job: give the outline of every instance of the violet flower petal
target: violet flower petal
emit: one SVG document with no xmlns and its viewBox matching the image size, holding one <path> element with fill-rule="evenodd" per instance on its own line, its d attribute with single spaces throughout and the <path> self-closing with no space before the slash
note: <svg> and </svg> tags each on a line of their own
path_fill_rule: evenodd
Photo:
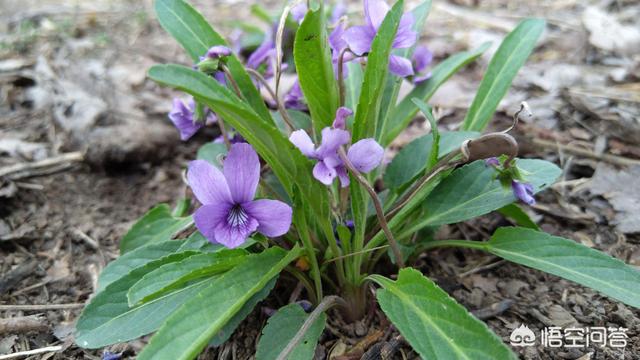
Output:
<svg viewBox="0 0 640 360">
<path fill-rule="evenodd" d="M 225 220 L 218 223 L 214 229 L 215 239 L 218 243 L 222 244 L 228 248 L 235 248 L 243 244 L 251 233 L 257 230 L 259 224 L 256 219 L 248 215 L 243 207 L 239 205 L 234 205 L 228 212 Z"/>
<path fill-rule="evenodd" d="M 226 178 L 216 167 L 204 160 L 194 160 L 189 163 L 187 178 L 188 182 L 198 201 L 204 205 L 215 204 L 230 204 L 232 199 Z"/>
<path fill-rule="evenodd" d="M 204 205 L 197 209 L 194 214 L 193 217 L 196 227 L 209 242 L 214 243 L 219 243 L 215 236 L 215 230 L 218 225 L 225 222 L 229 212 L 233 205 L 229 203 L 220 203 L 214 204 Z"/>
<path fill-rule="evenodd" d="M 231 51 L 228 47 L 221 45 L 215 45 L 217 46 L 213 46 L 207 51 L 206 56 L 212 59 L 219 59 L 220 57 L 227 56 L 231 55 Z"/>
<path fill-rule="evenodd" d="M 375 31 L 368 26 L 353 26 L 344 31 L 342 38 L 346 41 L 351 51 L 359 56 L 363 55 L 371 50 L 371 45 L 376 34 Z"/>
<path fill-rule="evenodd" d="M 337 174 L 336 170 L 334 168 L 330 168 L 325 165 L 323 161 L 318 161 L 313 169 L 313 175 L 317 180 L 326 185 L 331 185 Z"/>
<path fill-rule="evenodd" d="M 347 187 L 350 183 L 350 179 L 348 173 L 346 169 L 343 165 L 340 166 L 335 169 L 340 180 L 341 186 L 343 188 Z"/>
<path fill-rule="evenodd" d="M 350 147 L 347 154 L 350 161 L 357 170 L 366 174 L 378 166 L 379 166 L 383 158 L 384 150 L 374 139 L 368 138 L 370 139 L 363 139 L 357 142 Z"/>
<path fill-rule="evenodd" d="M 428 72 L 422 75 L 415 76 L 413 79 L 414 84 L 418 85 L 428 80 L 432 77 L 432 73 L 430 72 Z"/>
<path fill-rule="evenodd" d="M 402 48 L 407 48 L 413 46 L 416 42 L 417 36 L 417 32 L 412 29 L 414 22 L 413 14 L 409 13 L 405 13 L 401 18 L 400 22 L 392 47 L 397 49 Z"/>
<path fill-rule="evenodd" d="M 275 237 L 280 236 L 288 232 L 292 221 L 292 208 L 284 202 L 274 200 L 262 199 L 243 204 L 243 207 L 249 216 L 255 218 L 258 222 L 258 226 L 257 231 L 268 237 Z"/>
<path fill-rule="evenodd" d="M 500 166 L 500 162 L 498 158 L 496 157 L 490 157 L 492 158 L 485 159 L 485 163 L 487 166 L 491 166 L 498 167 Z"/>
<path fill-rule="evenodd" d="M 258 156 L 252 146 L 246 143 L 238 143 L 232 145 L 226 158 L 223 165 L 223 170 L 229 189 L 233 201 L 238 204 L 253 200 L 260 177 L 260 164 Z"/>
<path fill-rule="evenodd" d="M 315 157 L 315 146 L 312 140 L 306 132 L 305 130 L 296 130 L 291 133 L 289 139 L 304 155 L 310 158 Z"/>
<path fill-rule="evenodd" d="M 350 109 L 346 107 L 340 107 L 336 112 L 336 114 L 332 127 L 336 129 L 340 129 L 345 130 L 346 128 L 346 120 L 349 116 L 353 115 L 353 111 Z"/>
<path fill-rule="evenodd" d="M 275 49 L 275 45 L 272 39 L 270 34 L 266 34 L 264 40 L 261 44 L 248 58 L 246 63 L 247 67 L 254 69 L 258 69 L 261 64 L 265 62 Z"/>
<path fill-rule="evenodd" d="M 174 125 L 179 131 L 181 140 L 185 141 L 191 138 L 202 126 L 202 124 L 194 121 L 193 115 L 193 111 L 179 99 L 173 99 L 173 106 L 168 116 Z"/>
<path fill-rule="evenodd" d="M 367 25 L 377 31 L 381 25 L 383 21 L 390 9 L 384 0 L 364 0 L 364 4 L 365 18 L 367 22 Z"/>
<path fill-rule="evenodd" d="M 307 13 L 308 9 L 306 4 L 304 3 L 300 3 L 292 8 L 291 7 L 290 13 L 292 17 L 295 21 L 299 23 L 303 20 Z"/>
<path fill-rule="evenodd" d="M 344 3 L 343 2 L 340 2 L 336 3 L 332 11 L 329 21 L 332 25 L 338 22 L 343 15 L 345 15 L 347 9 Z"/>
<path fill-rule="evenodd" d="M 339 147 L 348 143 L 349 143 L 351 137 L 349 133 L 345 130 L 338 129 L 334 129 L 327 127 L 322 130 L 322 139 L 320 147 L 316 151 L 317 156 L 323 159 L 328 156 L 335 155 Z"/>
<path fill-rule="evenodd" d="M 426 70 L 428 66 L 432 63 L 433 58 L 433 54 L 429 48 L 425 46 L 421 45 L 416 47 L 412 57 L 412 60 L 415 72 L 420 73 Z"/>
<path fill-rule="evenodd" d="M 516 180 L 512 180 L 512 189 L 515 197 L 521 201 L 529 205 L 535 205 L 535 200 L 533 196 L 533 188 L 531 184 L 522 183 Z"/>
<path fill-rule="evenodd" d="M 389 68 L 390 72 L 398 76 L 402 77 L 406 77 L 414 74 L 413 69 L 411 62 L 406 58 L 395 55 L 390 55 Z"/>
</svg>

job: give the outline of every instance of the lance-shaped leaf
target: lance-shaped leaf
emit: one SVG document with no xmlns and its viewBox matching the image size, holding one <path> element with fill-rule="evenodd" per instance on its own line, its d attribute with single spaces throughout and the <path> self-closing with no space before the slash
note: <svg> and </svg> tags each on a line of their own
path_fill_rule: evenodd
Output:
<svg viewBox="0 0 640 360">
<path fill-rule="evenodd" d="M 355 61 L 353 61 L 346 64 L 348 75 L 344 80 L 345 86 L 345 106 L 351 109 L 356 109 L 359 98 L 360 97 L 364 74 L 363 71 L 363 65 Z"/>
<path fill-rule="evenodd" d="M 505 189 L 496 177 L 496 170 L 479 160 L 456 170 L 438 185 L 423 202 L 424 216 L 405 230 L 402 236 L 416 231 L 426 226 L 442 225 L 458 222 L 489 213 L 517 200 L 510 189 Z M 546 161 L 534 159 L 517 159 L 517 166 L 523 170 L 527 182 L 532 184 L 536 193 L 553 184 L 562 172 L 556 165 Z"/>
<path fill-rule="evenodd" d="M 333 69 L 331 52 L 329 47 L 324 10 L 321 6 L 318 10 L 308 12 L 297 31 L 294 44 L 294 56 L 299 82 L 310 110 L 315 130 L 318 135 L 323 128 L 331 126 L 339 103 L 338 94 L 338 88 Z"/>
<path fill-rule="evenodd" d="M 431 77 L 426 81 L 416 86 L 410 93 L 406 95 L 394 109 L 388 119 L 388 123 L 381 139 L 381 145 L 387 146 L 404 130 L 417 114 L 418 109 L 412 99 L 417 98 L 427 102 L 441 85 L 460 69 L 470 63 L 474 61 L 489 48 L 490 43 L 485 43 L 474 50 L 461 52 L 451 56 L 437 65 L 432 71 Z"/>
<path fill-rule="evenodd" d="M 220 245 L 209 243 L 198 231 L 185 240 L 172 240 L 146 245 L 125 254 L 110 263 L 102 271 L 98 280 L 98 285 L 97 292 L 102 291 L 106 286 L 128 274 L 129 272 L 150 262 L 171 254 L 192 250 L 206 252 L 214 252 L 224 248 Z"/>
<path fill-rule="evenodd" d="M 505 95 L 517 73 L 532 51 L 545 26 L 544 19 L 528 19 L 521 22 L 504 40 L 490 62 L 487 70 L 481 82 L 477 93 L 466 116 L 462 126 L 462 130 L 483 131 L 492 117 L 499 103 Z"/>
<path fill-rule="evenodd" d="M 309 315 L 304 311 L 300 305 L 293 303 L 279 309 L 276 314 L 271 317 L 264 328 L 257 347 L 256 356 L 256 360 L 276 360 L 278 356 L 287 345 L 296 335 Z M 325 326 L 326 318 L 326 314 L 322 313 L 305 334 L 303 339 L 293 350 L 287 358 L 293 360 L 309 360 L 313 359 L 318 340 Z"/>
<path fill-rule="evenodd" d="M 288 252 L 280 248 L 271 248 L 259 254 L 251 255 L 239 266 L 219 276 L 216 281 L 205 288 L 171 315 L 138 356 L 138 360 L 183 360 L 195 358 L 213 337 L 217 333 L 238 313 L 249 299 L 267 285 L 283 268 L 300 255 L 302 248 L 296 247 Z"/>
<path fill-rule="evenodd" d="M 380 121 L 378 122 L 377 135 L 378 142 L 385 136 L 387 129 L 387 125 L 390 121 L 389 116 L 396 104 L 403 78 L 396 76 L 389 76 L 387 79 L 383 96 L 380 107 Z M 427 17 L 429 15 L 431 7 L 431 0 L 426 0 L 414 8 L 411 12 L 414 20 L 412 30 L 419 34 L 421 33 Z M 413 54 L 415 49 L 415 45 L 409 48 L 395 50 L 396 55 L 410 59 Z"/>
<path fill-rule="evenodd" d="M 360 139 L 374 136 L 378 125 L 380 107 L 388 73 L 389 58 L 391 53 L 393 43 L 401 18 L 404 4 L 403 0 L 398 0 L 388 13 L 383 21 L 371 46 L 371 51 L 368 56 L 367 61 L 362 88 L 354 120 L 353 135 L 354 142 Z"/>
<path fill-rule="evenodd" d="M 104 290 L 98 293 L 84 309 L 76 325 L 76 343 L 80 346 L 86 348 L 97 348 L 116 343 L 131 340 L 156 330 L 169 315 L 188 299 L 194 296 L 210 279 L 192 285 L 134 308 L 129 307 L 127 299 L 127 290 L 146 274 L 165 264 L 178 261 L 192 256 L 197 253 L 192 251 L 174 254 L 155 260 L 135 269 L 125 276 L 108 285 Z"/>
<path fill-rule="evenodd" d="M 433 134 L 429 134 L 414 140 L 402 149 L 393 159 L 386 169 L 383 180 L 386 186 L 392 189 L 398 188 L 405 184 L 423 172 L 427 167 L 429 159 L 432 155 L 431 150 L 433 146 Z M 465 140 L 472 139 L 481 135 L 477 132 L 462 132 L 453 131 L 440 133 L 440 141 L 438 159 L 460 147 Z"/>
<path fill-rule="evenodd" d="M 172 235 L 190 224 L 192 220 L 191 217 L 174 217 L 168 204 L 159 204 L 147 212 L 143 217 L 139 219 L 125 235 L 120 242 L 120 247 L 121 255 L 147 244 L 155 243 L 170 240 Z"/>
<path fill-rule="evenodd" d="M 532 218 L 524 211 L 520 205 L 513 203 L 505 206 L 499 209 L 498 208 L 498 212 L 504 216 L 513 220 L 517 225 L 535 230 L 540 230 L 538 226 Z"/>
<path fill-rule="evenodd" d="M 486 250 L 507 260 L 556 275 L 594 289 L 610 297 L 640 309 L 640 272 L 636 270 L 617 259 L 613 258 L 602 252 L 589 248 L 574 241 L 526 228 L 507 227 L 498 229 L 486 245 Z"/>
<path fill-rule="evenodd" d="M 166 264 L 145 275 L 129 289 L 127 295 L 129 306 L 134 306 L 140 303 L 148 301 L 171 290 L 175 290 L 190 281 L 224 272 L 242 263 L 245 259 L 247 252 L 242 249 L 235 249 L 231 250 L 225 250 L 214 253 L 208 253 L 195 255 L 180 261 Z"/>
<path fill-rule="evenodd" d="M 201 14 L 188 3 L 182 0 L 156 0 L 155 9 L 158 19 L 163 28 L 177 40 L 189 54 L 194 62 L 198 61 L 200 56 L 204 56 L 209 48 L 215 45 L 227 45 L 226 41 L 211 27 Z M 234 54 L 227 58 L 227 65 L 240 90 L 256 113 L 266 122 L 273 123 L 264 101 L 241 63 Z"/>
<path fill-rule="evenodd" d="M 407 268 L 400 270 L 397 282 L 378 275 L 368 277 L 383 287 L 375 293 L 383 311 L 404 337 L 423 359 L 464 359 L 468 360 L 495 359 L 516 359 L 516 357 L 495 333 L 489 329 L 486 324 L 478 320 L 433 282 L 414 269 Z"/>
</svg>

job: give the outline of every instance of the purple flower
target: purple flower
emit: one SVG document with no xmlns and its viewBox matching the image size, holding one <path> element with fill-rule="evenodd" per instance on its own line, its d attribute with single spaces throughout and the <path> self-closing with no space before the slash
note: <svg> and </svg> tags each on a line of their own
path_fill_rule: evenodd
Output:
<svg viewBox="0 0 640 360">
<path fill-rule="evenodd" d="M 360 56 L 370 52 L 372 43 L 386 15 L 390 9 L 384 0 L 364 0 L 364 5 L 366 24 L 361 26 L 355 26 L 346 30 L 343 36 L 349 47 L 354 53 Z M 412 13 L 406 13 L 402 16 L 392 47 L 395 49 L 408 48 L 414 45 L 418 34 L 412 30 L 414 19 Z M 402 77 L 413 75 L 413 68 L 410 60 L 391 54 L 389 68 L 392 73 Z"/>
<path fill-rule="evenodd" d="M 346 120 L 349 116 L 353 115 L 353 111 L 351 109 L 344 107 L 339 107 L 336 113 L 336 116 L 332 125 L 333 128 L 345 130 L 346 128 Z"/>
<path fill-rule="evenodd" d="M 198 130 L 204 126 L 203 123 L 194 118 L 196 104 L 192 98 L 189 100 L 188 105 L 179 99 L 174 98 L 173 102 L 173 106 L 168 116 L 174 125 L 179 131 L 181 140 L 185 141 L 191 138 Z M 206 112 L 207 114 L 205 122 L 206 124 L 215 123 L 218 119 L 214 113 L 207 109 Z"/>
<path fill-rule="evenodd" d="M 339 177 L 342 187 L 348 186 L 350 181 L 344 164 L 338 154 L 338 151 L 340 147 L 349 143 L 351 138 L 350 134 L 345 130 L 338 128 L 333 128 L 327 127 L 322 130 L 322 138 L 320 146 L 316 149 L 315 145 L 307 133 L 303 130 L 294 131 L 290 136 L 290 141 L 306 156 L 312 159 L 318 160 L 313 169 L 313 175 L 317 180 L 326 185 L 331 185 L 336 177 Z M 347 153 L 347 157 L 356 169 L 365 173 L 369 172 L 379 165 L 383 156 L 384 150 L 374 139 L 362 139 L 351 146 Z M 346 112 L 344 108 L 339 108 L 334 123 L 340 123 L 339 117 Z"/>
<path fill-rule="evenodd" d="M 528 183 L 523 183 L 516 180 L 512 180 L 511 186 L 514 194 L 516 198 L 525 203 L 529 205 L 534 205 L 536 202 L 533 196 L 534 192 L 533 186 Z"/>
<path fill-rule="evenodd" d="M 426 70 L 431 63 L 433 59 L 433 53 L 425 46 L 417 46 L 412 57 L 413 69 L 416 74 L 413 80 L 415 84 L 419 84 L 427 80 L 431 77 L 431 72 L 426 72 Z"/>
<path fill-rule="evenodd" d="M 266 67 L 264 77 L 268 79 L 274 76 L 277 63 L 276 58 L 276 49 L 272 34 L 267 33 L 264 40 L 261 44 L 248 58 L 246 63 L 247 67 L 257 70 L 264 64 Z M 287 64 L 282 64 L 282 70 L 287 69 Z"/>
<path fill-rule="evenodd" d="M 218 59 L 222 57 L 231 55 L 231 51 L 228 47 L 220 45 L 219 45 L 211 47 L 208 51 L 207 50 L 206 57 L 213 59 Z"/>
<path fill-rule="evenodd" d="M 304 101 L 304 97 L 298 80 L 296 80 L 291 88 L 286 94 L 284 98 L 284 104 L 287 109 L 291 109 L 303 111 L 307 110 L 307 107 Z"/>
<path fill-rule="evenodd" d="M 243 244 L 249 235 L 255 231 L 269 237 L 281 236 L 287 232 L 291 224 L 292 210 L 290 206 L 280 201 L 264 199 L 254 200 L 256 191 L 260 177 L 260 164 L 258 156 L 251 146 L 245 143 L 239 143 L 232 146 L 223 164 L 223 172 L 204 160 L 195 160 L 190 163 L 187 176 L 188 182 L 197 198 L 203 205 L 194 213 L 194 222 L 199 231 L 210 241 L 214 243 L 219 243 L 229 248 L 234 248 Z"/>
<path fill-rule="evenodd" d="M 335 27 L 329 36 L 329 42 L 332 52 L 332 61 L 336 75 L 337 77 L 338 69 L 339 55 L 344 49 L 348 48 L 348 43 L 344 40 L 345 26 L 343 23 L 338 23 Z M 346 52 L 343 56 L 343 77 L 347 77 L 347 70 L 346 63 L 354 59 L 356 57 L 350 52 Z"/>
<path fill-rule="evenodd" d="M 485 164 L 488 166 L 498 167 L 500 166 L 500 162 L 498 158 L 494 157 L 492 157 L 485 160 Z"/>
<path fill-rule="evenodd" d="M 306 15 L 308 11 L 308 9 L 306 3 L 302 2 L 291 8 L 290 13 L 292 17 L 296 22 L 301 23 Z"/>
<path fill-rule="evenodd" d="M 338 2 L 334 7 L 331 14 L 329 21 L 332 24 L 337 24 L 343 15 L 345 15 L 347 9 L 344 3 L 345 2 Z"/>
</svg>

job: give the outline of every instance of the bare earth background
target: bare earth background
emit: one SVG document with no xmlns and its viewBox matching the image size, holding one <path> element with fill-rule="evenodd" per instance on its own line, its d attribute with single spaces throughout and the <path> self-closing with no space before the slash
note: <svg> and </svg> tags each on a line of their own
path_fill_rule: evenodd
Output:
<svg viewBox="0 0 640 360">
<path fill-rule="evenodd" d="M 213 131 L 200 134 L 188 144 L 181 143 L 166 117 L 173 93 L 144 78 L 147 67 L 158 62 L 189 62 L 177 44 L 164 33 L 153 17 L 150 1 L 110 1 L 0 0 L 0 355 L 61 344 L 62 350 L 36 355 L 32 359 L 100 359 L 104 350 L 83 350 L 72 344 L 73 325 L 82 304 L 91 296 L 100 270 L 117 256 L 117 242 L 134 221 L 157 202 L 173 202 L 185 193 L 180 173 L 200 145 L 214 137 Z M 501 105 L 493 126 L 504 128 L 521 100 L 527 100 L 536 116 L 517 127 L 523 157 L 544 157 L 565 169 L 562 180 L 540 196 L 538 204 L 528 210 L 544 230 L 604 251 L 636 267 L 640 266 L 640 99 L 640 3 L 636 0 L 573 1 L 435 1 L 421 40 L 435 52 L 437 60 L 492 39 L 495 46 L 479 61 L 454 77 L 432 98 L 444 127 L 453 130 L 463 117 L 496 45 L 519 20 L 532 15 L 548 19 L 547 31 Z M 524 323 L 537 333 L 545 326 L 599 326 L 628 328 L 629 343 L 624 350 L 606 348 L 553 349 L 537 347 L 515 349 L 526 359 L 640 359 L 640 312 L 559 278 L 503 262 L 493 256 L 468 250 L 439 250 L 422 255 L 415 266 L 424 271 L 506 340 L 513 329 Z M 334 315 L 317 351 L 318 358 L 357 359 L 375 343 L 383 344 L 398 335 L 377 311 L 362 322 L 347 325 Z M 249 359 L 266 318 L 263 307 L 279 307 L 290 293 L 282 287 L 277 294 L 260 305 L 223 348 L 209 349 L 202 359 Z M 252 20 L 247 1 L 196 1 L 209 20 L 228 34 L 233 20 Z M 509 223 L 499 215 L 489 215 L 472 222 L 444 228 L 440 236 L 450 238 L 486 239 L 497 226 Z M 395 144 L 395 149 L 430 130 L 422 119 L 417 119 Z M 106 349 L 133 358 L 144 342 L 135 341 Z M 418 357 L 404 343 L 393 358 Z M 29 163 L 55 158 L 51 165 L 35 168 Z M 12 305 L 48 304 L 28 311 Z M 264 5 L 276 11 L 283 3 L 269 0 Z M 362 5 L 352 1 L 349 9 L 355 16 Z M 371 350 L 365 359 L 381 358 Z M 66 304 L 53 309 L 50 304 Z"/>
</svg>

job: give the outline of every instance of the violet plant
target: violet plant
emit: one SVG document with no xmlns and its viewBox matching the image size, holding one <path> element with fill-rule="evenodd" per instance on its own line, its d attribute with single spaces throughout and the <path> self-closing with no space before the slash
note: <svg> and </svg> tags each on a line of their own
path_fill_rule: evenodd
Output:
<svg viewBox="0 0 640 360">
<path fill-rule="evenodd" d="M 459 247 L 486 251 L 504 259 L 575 281 L 631 306 L 640 307 L 640 273 L 616 259 L 575 242 L 542 232 L 520 207 L 535 203 L 534 195 L 554 183 L 562 171 L 555 165 L 543 160 L 518 158 L 518 144 L 508 131 L 483 134 L 498 105 L 544 29 L 543 20 L 525 19 L 505 38 L 492 59 L 459 131 L 440 132 L 427 101 L 454 72 L 477 59 L 489 44 L 451 56 L 431 68 L 432 52 L 416 45 L 431 5 L 427 0 L 405 14 L 402 0 L 390 7 L 382 0 L 364 0 L 364 16 L 345 17 L 338 8 L 331 11 L 323 3 L 290 4 L 247 57 L 240 56 L 238 44 L 231 46 L 184 0 L 156 0 L 155 8 L 159 22 L 182 45 L 196 64 L 153 66 L 148 77 L 159 83 L 185 92 L 194 98 L 192 106 L 177 100 L 170 117 L 186 140 L 203 126 L 218 126 L 224 140 L 204 144 L 186 171 L 186 180 L 195 197 L 181 201 L 172 211 L 167 204 L 158 205 L 137 222 L 120 242 L 121 256 L 106 267 L 99 278 L 97 291 L 77 322 L 76 343 L 85 348 L 97 348 L 154 333 L 138 359 L 194 359 L 206 346 L 220 346 L 274 287 L 279 275 L 300 284 L 302 304 L 312 303 L 309 314 L 298 303 L 284 304 L 270 319 L 258 343 L 256 359 L 312 359 L 316 344 L 325 326 L 327 310 L 335 307 L 348 322 L 362 319 L 371 306 L 379 307 L 420 357 L 443 359 L 510 359 L 516 357 L 503 341 L 431 280 L 410 265 L 419 253 L 442 247 Z M 489 240 L 434 239 L 433 234 L 439 226 L 465 221 L 497 210 L 521 226 L 498 228 Z M 431 124 L 431 133 L 408 144 L 387 165 L 382 162 L 384 150 L 420 111 Z M 281 89 L 280 79 L 285 71 L 298 76 L 292 91 Z M 285 52 L 284 33 L 295 34 L 292 53 Z M 401 99 L 399 89 L 403 81 L 412 85 L 410 92 Z M 514 125 L 527 108 L 524 104 L 514 117 Z M 375 286 L 376 305 L 372 305 L 370 289 Z"/>
</svg>

